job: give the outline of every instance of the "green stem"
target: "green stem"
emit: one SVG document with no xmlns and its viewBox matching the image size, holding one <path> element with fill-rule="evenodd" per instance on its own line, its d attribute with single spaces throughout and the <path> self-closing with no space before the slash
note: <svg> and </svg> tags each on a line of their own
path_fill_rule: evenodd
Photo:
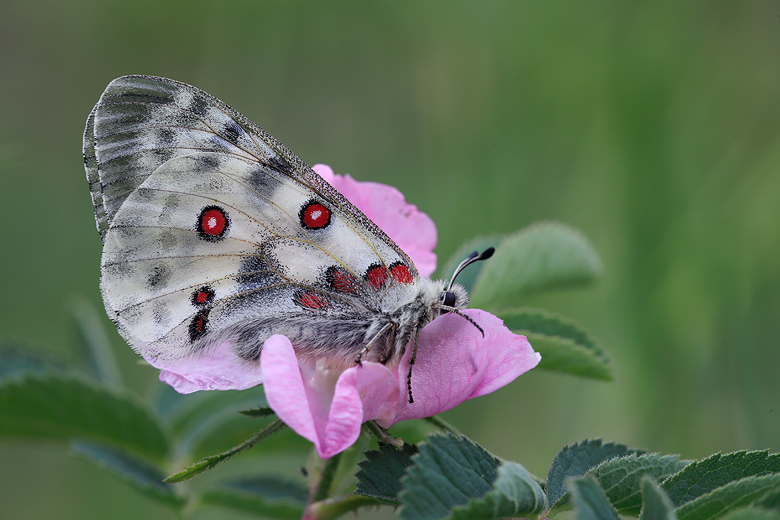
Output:
<svg viewBox="0 0 780 520">
<path fill-rule="evenodd" d="M 375 499 L 369 497 L 358 495 L 346 495 L 348 496 L 337 497 L 311 503 L 305 510 L 302 520 L 333 520 L 350 511 L 354 511 L 362 507 L 384 505 Z"/>
<path fill-rule="evenodd" d="M 311 504 L 326 499 L 329 495 L 334 477 L 338 469 L 341 453 L 339 453 L 324 461 L 324 464 L 319 475 L 318 481 L 310 500 Z"/>
<path fill-rule="evenodd" d="M 377 440 L 380 444 L 389 444 L 400 450 L 403 448 L 403 439 L 393 437 L 389 434 L 388 430 L 378 425 L 375 421 L 371 420 L 364 423 L 365 430 L 375 436 Z"/>
<path fill-rule="evenodd" d="M 207 457 L 186 468 L 185 469 L 167 477 L 163 482 L 170 483 L 174 483 L 181 482 L 212 468 L 218 464 L 228 459 L 239 452 L 252 447 L 256 443 L 281 430 L 285 425 L 281 420 L 277 419 L 263 429 L 255 434 L 247 440 L 225 452 Z"/>
<path fill-rule="evenodd" d="M 438 416 L 433 416 L 422 419 L 445 431 L 456 435 L 460 435 L 460 432 L 453 426 Z"/>
</svg>

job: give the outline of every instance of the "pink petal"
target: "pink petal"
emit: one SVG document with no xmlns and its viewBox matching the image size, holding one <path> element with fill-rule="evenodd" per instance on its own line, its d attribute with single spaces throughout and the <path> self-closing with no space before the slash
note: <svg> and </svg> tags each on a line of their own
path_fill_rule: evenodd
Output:
<svg viewBox="0 0 780 520">
<path fill-rule="evenodd" d="M 495 391 L 537 365 L 541 357 L 530 345 L 525 337 L 512 333 L 498 317 L 481 310 L 467 310 L 463 311 L 485 330 L 485 337 L 467 320 L 454 314 L 447 314 L 437 318 L 421 331 L 419 347 L 412 374 L 412 388 L 414 403 L 409 405 L 406 388 L 409 362 L 412 349 L 408 348 L 398 368 L 400 396 L 397 416 L 391 421 L 378 421 L 380 425 L 387 427 L 401 420 L 428 417 L 455 407 L 463 401 Z"/>
<path fill-rule="evenodd" d="M 433 251 L 437 242 L 437 233 L 435 225 L 429 217 L 415 206 L 406 202 L 401 192 L 390 186 L 378 183 L 356 181 L 349 175 L 336 175 L 328 165 L 318 164 L 313 167 L 316 172 L 341 193 L 389 236 L 413 261 L 421 276 L 428 276 L 435 271 L 437 258 Z"/>
<path fill-rule="evenodd" d="M 206 351 L 202 354 L 180 359 L 168 360 L 145 358 L 151 365 L 161 370 L 159 377 L 160 381 L 169 384 L 179 393 L 186 394 L 201 390 L 243 390 L 262 383 L 262 377 L 259 365 L 255 364 L 248 364 L 236 356 L 230 342 L 224 342 Z"/>
<path fill-rule="evenodd" d="M 320 458 L 328 458 L 346 449 L 357 440 L 363 423 L 371 419 L 380 418 L 387 420 L 395 415 L 396 405 L 398 401 L 399 391 L 396 376 L 386 367 L 378 363 L 364 362 L 359 366 L 349 368 L 340 376 L 336 386 L 325 431 L 317 448 Z"/>
<path fill-rule="evenodd" d="M 374 417 L 392 417 L 398 397 L 398 385 L 392 372 L 381 364 L 365 362 L 361 365 L 346 370 L 337 379 L 332 372 L 313 363 L 298 363 L 292 345 L 285 336 L 275 335 L 265 342 L 261 355 L 265 393 L 269 405 L 282 421 L 303 437 L 314 443 L 320 457 L 328 458 L 352 445 L 359 435 L 362 423 Z"/>
</svg>

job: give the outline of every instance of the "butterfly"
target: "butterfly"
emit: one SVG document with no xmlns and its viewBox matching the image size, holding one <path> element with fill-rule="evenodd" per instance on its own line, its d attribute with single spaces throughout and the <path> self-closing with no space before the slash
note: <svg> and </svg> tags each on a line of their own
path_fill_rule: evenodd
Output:
<svg viewBox="0 0 780 520">
<path fill-rule="evenodd" d="M 453 280 L 465 266 L 492 255 L 491 249 L 463 260 L 450 282 L 421 277 L 409 257 L 380 229 L 341 194 L 278 141 L 228 105 L 201 90 L 174 80 L 148 76 L 123 76 L 110 83 L 89 115 L 84 135 L 84 159 L 98 230 L 102 239 L 101 288 L 106 310 L 127 342 L 147 359 L 178 359 L 194 356 L 227 340 L 239 358 L 248 363 L 257 363 L 264 343 L 273 334 L 287 335 L 301 359 L 323 360 L 333 367 L 347 368 L 366 360 L 396 364 L 410 344 L 416 349 L 421 328 L 443 313 L 456 312 L 482 330 L 472 319 L 458 311 L 468 306 L 467 292 Z"/>
</svg>

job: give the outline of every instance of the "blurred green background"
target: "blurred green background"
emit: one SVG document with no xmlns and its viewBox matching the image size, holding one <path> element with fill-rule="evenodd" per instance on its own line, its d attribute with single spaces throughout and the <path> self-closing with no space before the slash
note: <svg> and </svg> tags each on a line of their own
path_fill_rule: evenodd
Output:
<svg viewBox="0 0 780 520">
<path fill-rule="evenodd" d="M 780 5 L 776 2 L 701 1 L 617 2 L 167 2 L 143 0 L 125 2 L 4 0 L 0 5 L 0 174 L 2 306 L 0 336 L 71 360 L 76 358 L 69 318 L 74 298 L 84 295 L 102 310 L 98 286 L 100 247 L 81 159 L 81 136 L 87 115 L 109 80 L 124 74 L 157 74 L 194 84 L 228 103 L 270 132 L 309 164 L 325 162 L 338 172 L 395 186 L 438 223 L 441 262 L 463 241 L 479 234 L 512 231 L 538 220 L 559 220 L 583 230 L 603 257 L 605 276 L 596 287 L 521 302 L 565 314 L 589 329 L 614 359 L 619 381 L 602 383 L 534 370 L 503 390 L 460 406 L 444 417 L 498 456 L 519 461 L 541 475 L 562 445 L 593 436 L 690 458 L 747 448 L 780 450 L 780 56 Z M 173 518 L 172 514 L 81 459 L 72 458 L 63 444 L 26 442 L 0 444 L 0 508 L 5 519 Z M 156 390 L 155 376 L 110 328 L 124 376 L 142 401 Z M 199 518 L 250 518 L 211 509 Z M 367 510 L 359 519 L 389 514 Z"/>
</svg>

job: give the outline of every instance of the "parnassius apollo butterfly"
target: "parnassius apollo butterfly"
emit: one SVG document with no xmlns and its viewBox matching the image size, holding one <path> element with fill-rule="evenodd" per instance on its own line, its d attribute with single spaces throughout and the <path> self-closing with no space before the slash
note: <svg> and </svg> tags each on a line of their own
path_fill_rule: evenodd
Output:
<svg viewBox="0 0 780 520">
<path fill-rule="evenodd" d="M 300 358 L 324 359 L 333 366 L 345 368 L 365 360 L 396 364 L 409 344 L 416 346 L 420 329 L 443 312 L 456 311 L 468 305 L 467 291 L 457 284 L 420 277 L 410 258 L 375 224 L 282 144 L 229 106 L 197 88 L 173 80 L 147 76 L 127 76 L 111 81 L 89 116 L 84 135 L 84 159 L 98 227 L 103 243 L 101 288 L 107 312 L 130 345 L 148 359 L 177 359 L 195 355 L 221 341 L 231 341 L 236 354 L 247 362 L 258 362 L 264 341 L 274 334 L 287 335 Z M 466 259 L 455 273 L 473 261 L 490 256 L 492 250 Z"/>
</svg>

